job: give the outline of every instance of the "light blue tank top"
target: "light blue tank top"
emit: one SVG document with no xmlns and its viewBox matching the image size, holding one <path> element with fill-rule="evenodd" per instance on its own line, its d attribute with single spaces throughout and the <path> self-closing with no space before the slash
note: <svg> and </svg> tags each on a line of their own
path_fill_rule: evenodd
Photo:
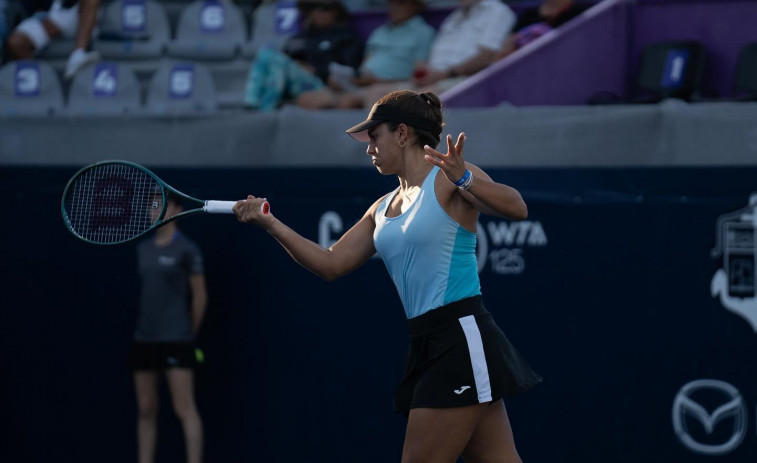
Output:
<svg viewBox="0 0 757 463">
<path fill-rule="evenodd" d="M 476 234 L 465 229 L 446 213 L 437 200 L 434 185 L 438 169 L 435 165 L 424 181 L 420 191 L 414 201 L 406 211 L 397 217 L 387 218 L 386 211 L 392 199 L 399 191 L 399 187 L 381 202 L 375 214 L 376 225 L 373 237 L 376 250 L 383 260 L 394 283 L 404 306 L 407 318 L 413 318 L 443 305 L 480 294 L 480 288 L 475 251 Z"/>
</svg>

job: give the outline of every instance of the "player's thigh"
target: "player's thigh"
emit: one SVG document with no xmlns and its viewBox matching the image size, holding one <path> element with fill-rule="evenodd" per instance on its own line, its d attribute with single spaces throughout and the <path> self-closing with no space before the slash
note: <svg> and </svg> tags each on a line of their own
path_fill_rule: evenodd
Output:
<svg viewBox="0 0 757 463">
<path fill-rule="evenodd" d="M 487 404 L 478 404 L 469 406 L 445 408 L 416 408 L 411 410 L 409 416 L 402 459 L 402 463 L 455 463 L 465 447 L 486 410 Z"/>
<path fill-rule="evenodd" d="M 157 412 L 159 396 L 159 375 L 158 371 L 152 370 L 135 370 L 133 375 L 138 408 L 141 414 L 154 414 Z"/>
<path fill-rule="evenodd" d="M 52 39 L 56 37 L 56 28 L 46 18 L 42 18 L 38 16 L 27 17 L 17 25 L 8 39 L 8 47 L 15 56 L 17 58 L 29 59 L 33 57 L 34 53 L 44 48 Z"/>
<path fill-rule="evenodd" d="M 516 449 L 511 426 L 503 400 L 501 399 L 490 404 L 479 422 L 463 452 L 463 458 L 466 463 L 520 463 L 521 461 Z"/>
<path fill-rule="evenodd" d="M 190 368 L 168 368 L 165 372 L 174 410 L 179 414 L 189 412 L 195 410 L 194 389 L 194 371 Z"/>
</svg>

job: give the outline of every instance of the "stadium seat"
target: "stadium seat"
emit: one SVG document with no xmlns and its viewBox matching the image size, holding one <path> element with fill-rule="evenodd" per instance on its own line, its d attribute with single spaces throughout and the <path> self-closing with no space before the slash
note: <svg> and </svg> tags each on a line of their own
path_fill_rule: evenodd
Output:
<svg viewBox="0 0 757 463">
<path fill-rule="evenodd" d="M 166 12 L 160 3 L 154 0 L 116 0 L 108 4 L 105 9 L 98 39 L 94 40 L 94 47 L 105 59 L 118 60 L 147 59 L 159 58 L 170 40 L 170 26 Z"/>
<path fill-rule="evenodd" d="M 225 108 L 234 108 L 241 109 L 244 105 L 244 94 L 250 67 L 250 60 L 240 58 L 232 61 L 224 62 L 206 62 L 207 65 L 212 75 L 218 97 L 219 106 Z"/>
<path fill-rule="evenodd" d="M 70 114 L 109 115 L 117 115 L 141 112 L 141 97 L 140 86 L 133 70 L 126 64 L 113 61 L 102 61 L 89 66 L 77 73 L 70 87 L 66 112 Z"/>
<path fill-rule="evenodd" d="M 240 48 L 246 39 L 246 31 L 245 20 L 239 8 L 228 0 L 196 0 L 188 5 L 182 10 L 176 32 L 176 39 L 168 44 L 167 51 L 168 55 L 175 58 L 191 60 L 230 60 L 236 57 Z"/>
<path fill-rule="evenodd" d="M 63 91 L 59 77 L 52 67 L 44 62 L 33 60 L 26 60 L 7 63 L 0 70 L 0 113 L 4 115 L 46 115 L 61 112 L 64 105 Z"/>
<path fill-rule="evenodd" d="M 242 45 L 242 57 L 252 58 L 259 47 L 264 46 L 269 46 L 280 49 L 287 38 L 298 31 L 300 22 L 300 16 L 295 1 L 265 1 L 254 10 L 251 31 L 251 40 Z"/>
<path fill-rule="evenodd" d="M 676 98 L 688 101 L 699 99 L 706 56 L 706 50 L 703 44 L 697 41 L 667 41 L 650 44 L 643 49 L 639 63 L 634 88 L 630 97 L 624 98 L 612 92 L 602 91 L 598 92 L 588 99 L 588 105 L 614 104 L 656 103 L 668 98 Z"/>
<path fill-rule="evenodd" d="M 738 60 L 734 76 L 733 91 L 733 95 L 734 99 L 753 101 L 757 100 L 757 42 L 752 42 L 747 44 L 741 49 Z"/>
<path fill-rule="evenodd" d="M 152 78 L 149 85 L 146 103 L 146 111 L 155 114 L 205 114 L 214 112 L 217 108 L 218 102 L 215 86 L 210 72 L 206 66 L 200 63 L 176 61 L 174 62 L 164 62 Z"/>
<path fill-rule="evenodd" d="M 700 93 L 706 55 L 706 50 L 703 44 L 697 41 L 676 41 L 674 42 L 660 42 L 649 45 L 643 50 L 637 76 L 638 94 L 634 97 L 632 102 L 655 102 L 668 98 L 676 98 L 688 101 Z"/>
</svg>

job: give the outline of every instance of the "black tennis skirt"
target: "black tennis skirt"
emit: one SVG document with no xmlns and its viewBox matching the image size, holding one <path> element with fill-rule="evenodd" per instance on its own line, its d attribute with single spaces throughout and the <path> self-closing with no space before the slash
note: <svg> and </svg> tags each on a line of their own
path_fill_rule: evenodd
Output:
<svg viewBox="0 0 757 463">
<path fill-rule="evenodd" d="M 438 408 L 464 406 L 494 401 L 529 390 L 542 380 L 510 342 L 483 305 L 481 296 L 474 296 L 440 307 L 407 321 L 410 340 L 403 377 L 394 397 L 394 410 L 408 415 L 412 408 Z"/>
</svg>

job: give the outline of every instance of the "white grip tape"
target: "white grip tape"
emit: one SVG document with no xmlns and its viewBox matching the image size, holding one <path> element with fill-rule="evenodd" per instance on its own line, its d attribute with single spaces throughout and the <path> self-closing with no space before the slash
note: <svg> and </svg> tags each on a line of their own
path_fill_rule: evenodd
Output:
<svg viewBox="0 0 757 463">
<path fill-rule="evenodd" d="M 211 200 L 205 202 L 204 211 L 210 213 L 218 213 L 233 214 L 232 208 L 236 203 L 236 201 L 219 201 Z"/>
<path fill-rule="evenodd" d="M 203 210 L 208 213 L 218 213 L 233 214 L 232 208 L 238 201 L 222 201 L 210 200 L 205 202 L 205 206 L 204 204 Z M 269 206 L 268 202 L 263 202 L 261 205 L 261 213 L 265 215 L 269 213 Z"/>
</svg>

